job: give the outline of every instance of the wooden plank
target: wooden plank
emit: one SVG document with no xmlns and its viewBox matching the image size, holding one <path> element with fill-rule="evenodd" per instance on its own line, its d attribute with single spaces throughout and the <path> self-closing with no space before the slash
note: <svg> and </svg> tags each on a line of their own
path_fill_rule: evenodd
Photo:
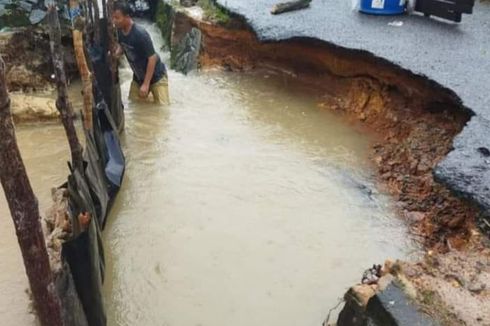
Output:
<svg viewBox="0 0 490 326">
<path fill-rule="evenodd" d="M 61 45 L 61 31 L 59 19 L 57 11 L 54 6 L 49 6 L 48 10 L 47 21 L 49 28 L 50 47 L 58 96 L 56 102 L 56 107 L 60 113 L 60 117 L 67 136 L 71 152 L 72 162 L 72 166 L 77 169 L 83 172 L 83 164 L 82 147 L 79 141 L 74 124 L 74 115 L 72 105 L 69 99 L 66 74 L 64 68 L 63 51 Z"/>
<path fill-rule="evenodd" d="M 72 31 L 75 56 L 83 85 L 83 121 L 84 128 L 88 130 L 92 129 L 92 121 L 93 123 L 92 110 L 93 105 L 92 78 L 91 73 L 88 67 L 87 61 L 85 56 L 84 47 L 83 31 L 85 28 L 85 20 L 80 16 L 71 15 L 73 29 Z M 75 13 L 80 6 L 78 0 L 69 0 L 70 12 Z"/>
<path fill-rule="evenodd" d="M 275 15 L 291 11 L 303 9 L 308 8 L 312 0 L 294 0 L 296 1 L 292 1 L 275 4 L 270 13 Z"/>
</svg>

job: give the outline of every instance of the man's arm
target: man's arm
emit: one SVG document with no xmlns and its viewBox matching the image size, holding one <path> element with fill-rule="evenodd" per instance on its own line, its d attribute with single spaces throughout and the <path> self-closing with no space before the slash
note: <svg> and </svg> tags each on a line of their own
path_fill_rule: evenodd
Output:
<svg viewBox="0 0 490 326">
<path fill-rule="evenodd" d="M 156 65 L 158 59 L 156 54 L 153 54 L 148 58 L 148 62 L 144 80 L 143 83 L 140 88 L 140 97 L 146 98 L 147 97 L 149 93 L 150 85 L 155 69 Z"/>
<path fill-rule="evenodd" d="M 143 50 L 144 55 L 148 58 L 148 61 L 146 70 L 144 80 L 140 88 L 140 97 L 145 98 L 149 95 L 150 84 L 155 71 L 155 69 L 158 59 L 158 57 L 154 48 L 153 43 L 150 36 L 147 31 L 144 31 L 141 39 L 142 43 L 141 45 Z"/>
</svg>

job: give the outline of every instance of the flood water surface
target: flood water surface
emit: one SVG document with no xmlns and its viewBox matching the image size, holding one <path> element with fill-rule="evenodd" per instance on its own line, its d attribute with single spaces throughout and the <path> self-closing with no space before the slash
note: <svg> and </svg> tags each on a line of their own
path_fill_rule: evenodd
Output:
<svg viewBox="0 0 490 326">
<path fill-rule="evenodd" d="M 242 326 L 279 326 L 320 325 L 330 308 L 335 305 L 348 287 L 359 281 L 364 269 L 389 257 L 404 258 L 414 247 L 407 237 L 405 227 L 396 219 L 387 198 L 376 191 L 371 168 L 366 159 L 370 139 L 346 125 L 340 118 L 316 107 L 317 94 L 281 74 L 259 72 L 248 74 L 210 72 L 187 76 L 170 72 L 171 106 L 165 107 L 126 102 L 126 128 L 122 140 L 127 159 L 126 175 L 104 233 L 107 264 L 104 294 L 110 326 Z M 49 188 L 62 182 L 66 175 L 66 141 L 60 126 L 31 127 L 19 128 L 19 140 L 33 183 L 43 202 L 49 202 Z M 2 266 L 0 273 L 0 312 L 3 325 L 28 325 L 33 323 L 27 312 L 26 282 L 12 227 L 3 197 L 0 201 L 1 221 L 0 251 Z M 131 76 L 129 70 L 122 70 L 123 94 L 127 93 Z"/>
<path fill-rule="evenodd" d="M 125 134 L 123 140 L 127 161 L 126 177 L 105 233 L 108 262 L 105 296 L 111 326 L 154 325 L 185 326 L 264 325 L 275 326 L 320 325 L 330 307 L 334 306 L 349 286 L 359 281 L 364 269 L 389 257 L 404 257 L 412 248 L 403 226 L 394 216 L 385 197 L 376 192 L 366 158 L 370 139 L 350 128 L 337 117 L 316 107 L 316 95 L 303 86 L 282 75 L 270 73 L 240 74 L 210 72 L 186 77 L 170 72 L 171 107 L 163 107 L 127 103 Z M 130 86 L 125 82 L 123 94 Z"/>
<path fill-rule="evenodd" d="M 42 124 L 40 125 L 24 125 L 16 128 L 17 140 L 33 189 L 38 199 L 41 213 L 44 213 L 51 203 L 51 188 L 63 184 L 68 174 L 67 162 L 70 158 L 68 146 L 63 127 L 57 124 Z M 29 298 L 26 292 L 28 285 L 27 279 L 16 237 L 14 227 L 3 191 L 0 186 L 0 317 L 1 325 L 10 326 L 24 326 L 37 325 L 34 317 L 29 306 Z"/>
</svg>

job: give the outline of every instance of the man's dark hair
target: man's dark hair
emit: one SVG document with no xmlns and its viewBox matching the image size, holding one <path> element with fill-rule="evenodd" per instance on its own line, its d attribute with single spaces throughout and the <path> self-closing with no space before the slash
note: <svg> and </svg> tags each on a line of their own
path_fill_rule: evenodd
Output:
<svg viewBox="0 0 490 326">
<path fill-rule="evenodd" d="M 131 16 L 132 12 L 132 10 L 128 3 L 124 1 L 118 1 L 114 3 L 113 11 L 119 11 L 125 16 Z"/>
</svg>

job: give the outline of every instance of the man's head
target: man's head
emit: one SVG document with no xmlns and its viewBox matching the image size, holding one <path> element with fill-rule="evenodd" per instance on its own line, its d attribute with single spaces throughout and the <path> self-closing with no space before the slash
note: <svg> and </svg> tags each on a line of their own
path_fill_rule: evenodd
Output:
<svg viewBox="0 0 490 326">
<path fill-rule="evenodd" d="M 132 20 L 130 16 L 131 12 L 131 9 L 127 3 L 122 1 L 119 1 L 114 4 L 114 6 L 112 18 L 114 25 L 119 29 L 125 29 L 131 26 Z"/>
</svg>

